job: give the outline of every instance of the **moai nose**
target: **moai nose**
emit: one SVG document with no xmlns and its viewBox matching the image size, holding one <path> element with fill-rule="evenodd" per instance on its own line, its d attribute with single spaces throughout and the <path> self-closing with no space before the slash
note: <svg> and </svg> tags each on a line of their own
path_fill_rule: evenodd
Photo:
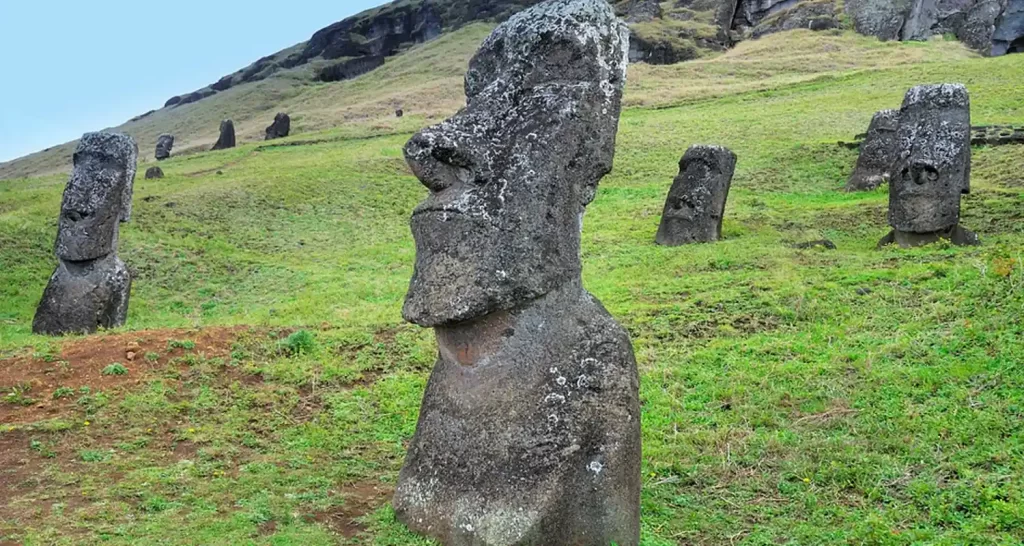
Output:
<svg viewBox="0 0 1024 546">
<path fill-rule="evenodd" d="M 911 167 L 911 173 L 913 181 L 920 185 L 937 182 L 939 178 L 939 173 L 937 168 L 931 163 L 923 161 L 915 161 Z"/>
<path fill-rule="evenodd" d="M 404 151 L 407 162 L 419 180 L 432 192 L 441 192 L 458 183 L 472 181 L 475 169 L 475 163 L 468 151 L 468 146 L 462 145 L 453 138 L 439 131 L 428 129 L 415 135 L 407 144 Z"/>
</svg>

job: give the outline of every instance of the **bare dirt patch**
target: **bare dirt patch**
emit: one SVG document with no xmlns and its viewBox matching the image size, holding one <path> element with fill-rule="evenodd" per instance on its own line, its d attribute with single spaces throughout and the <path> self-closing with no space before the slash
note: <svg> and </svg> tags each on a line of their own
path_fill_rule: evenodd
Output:
<svg viewBox="0 0 1024 546">
<path fill-rule="evenodd" d="M 149 380 L 170 361 L 189 353 L 201 354 L 208 358 L 226 358 L 230 356 L 232 345 L 246 327 L 223 328 L 155 330 L 91 336 L 65 342 L 60 350 L 60 354 L 22 356 L 0 361 L 0 417 L 0 424 L 28 424 L 63 416 L 75 407 L 75 396 L 59 397 L 59 389 L 77 392 L 85 386 L 94 391 L 107 392 L 131 387 Z M 104 374 L 104 369 L 115 363 L 122 364 L 129 372 L 123 375 Z"/>
<path fill-rule="evenodd" d="M 386 503 L 393 493 L 392 489 L 378 483 L 357 483 L 345 487 L 342 492 L 344 504 L 321 512 L 314 515 L 314 520 L 324 525 L 335 533 L 347 538 L 352 538 L 367 530 L 366 526 L 358 521 Z"/>
</svg>

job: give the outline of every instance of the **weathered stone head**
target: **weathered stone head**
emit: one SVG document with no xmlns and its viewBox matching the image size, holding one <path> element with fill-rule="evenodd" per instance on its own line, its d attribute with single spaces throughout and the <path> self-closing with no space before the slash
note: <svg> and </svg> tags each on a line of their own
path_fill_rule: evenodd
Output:
<svg viewBox="0 0 1024 546">
<path fill-rule="evenodd" d="M 417 263 L 403 312 L 407 320 L 428 327 L 465 321 L 499 310 L 506 310 L 545 294 L 567 280 L 580 277 L 580 229 L 583 210 L 593 200 L 599 180 L 611 170 L 618 119 L 627 64 L 628 31 L 601 0 L 557 0 L 520 13 L 499 27 L 485 42 L 471 62 L 466 78 L 467 106 L 453 117 L 414 136 L 404 150 L 411 169 L 431 193 L 414 211 L 411 225 L 417 246 Z"/>
<path fill-rule="evenodd" d="M 679 162 L 679 173 L 670 190 L 664 209 L 661 223 L 656 238 L 658 245 L 675 246 L 692 243 L 712 242 L 720 239 L 726 203 L 737 160 L 736 154 L 723 147 L 699 145 L 690 147 Z"/>
<path fill-rule="evenodd" d="M 970 192 L 971 153 L 970 144 L 970 103 L 967 89 L 961 84 L 942 84 L 915 87 L 908 92 L 901 109 L 897 143 L 899 152 L 894 165 L 890 185 L 890 200 L 889 219 L 898 243 L 902 246 L 914 246 L 931 242 L 941 236 L 959 244 L 973 244 L 953 234 L 959 227 L 961 196 Z"/>
<path fill-rule="evenodd" d="M 73 156 L 74 166 L 72 174 L 64 192 L 55 248 L 57 257 L 64 261 L 79 262 L 97 259 L 115 251 L 119 232 L 119 223 L 130 220 L 131 202 L 138 150 L 134 140 L 127 135 L 110 133 L 90 133 L 83 136 Z"/>
<path fill-rule="evenodd" d="M 219 138 L 212 148 L 212 150 L 218 150 L 234 148 L 236 144 L 235 130 L 232 120 L 226 119 L 221 122 L 219 129 Z"/>
<path fill-rule="evenodd" d="M 871 191 L 889 181 L 891 177 L 891 172 L 899 151 L 897 143 L 897 133 L 899 126 L 899 110 L 883 110 L 876 113 L 873 117 L 862 145 L 856 166 L 847 183 L 846 190 L 851 192 L 858 191 Z"/>
<path fill-rule="evenodd" d="M 170 157 L 173 148 L 174 140 L 174 136 L 169 134 L 163 134 L 159 135 L 155 151 L 155 158 L 158 160 L 164 160 Z"/>
<path fill-rule="evenodd" d="M 290 118 L 288 114 L 282 113 L 277 113 L 272 124 L 265 129 L 265 140 L 271 140 L 288 136 L 290 132 Z"/>
</svg>

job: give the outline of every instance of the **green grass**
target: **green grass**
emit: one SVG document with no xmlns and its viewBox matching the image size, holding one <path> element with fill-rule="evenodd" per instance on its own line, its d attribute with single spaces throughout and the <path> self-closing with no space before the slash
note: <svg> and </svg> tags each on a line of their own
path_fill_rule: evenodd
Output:
<svg viewBox="0 0 1024 546">
<path fill-rule="evenodd" d="M 898 106 L 906 88 L 924 82 L 961 81 L 970 87 L 976 123 L 1024 123 L 1020 58 L 979 59 L 951 43 L 883 44 L 852 36 L 796 32 L 745 44 L 724 56 L 673 67 L 636 67 L 623 114 L 615 167 L 587 212 L 584 235 L 585 282 L 631 333 L 642 373 L 644 463 L 643 538 L 645 546 L 685 544 L 1019 544 L 1024 526 L 1024 251 L 1024 147 L 975 148 L 973 193 L 964 200 L 964 223 L 984 238 L 980 248 L 874 249 L 885 232 L 886 192 L 841 193 L 857 155 L 834 144 L 864 130 L 875 110 Z M 386 128 L 346 127 L 317 134 L 323 144 L 257 149 L 256 145 L 168 160 L 163 181 L 136 181 L 134 220 L 122 230 L 121 255 L 135 275 L 127 330 L 246 325 L 228 358 L 209 357 L 202 344 L 179 337 L 160 358 L 136 360 L 143 383 L 122 390 L 77 392 L 72 417 L 12 426 L 0 438 L 32 465 L 0 510 L 0 534 L 28 544 L 424 545 L 405 531 L 385 505 L 363 518 L 363 535 L 343 538 L 325 522 L 359 504 L 357 491 L 394 485 L 436 351 L 430 332 L 400 323 L 400 308 L 415 257 L 407 216 L 426 191 L 408 174 L 400 150 L 420 116 Z M 60 358 L 54 342 L 29 333 L 34 307 L 53 268 L 52 245 L 63 176 L 0 181 L 0 357 L 37 354 Z M 681 154 L 692 143 L 726 144 L 740 156 L 720 244 L 668 249 L 652 244 L 663 202 Z M 838 251 L 789 249 L 787 243 L 824 238 L 836 242 Z M 49 400 L 53 392 L 36 388 L 16 396 Z M 409 74 L 425 90 L 434 84 Z"/>
</svg>

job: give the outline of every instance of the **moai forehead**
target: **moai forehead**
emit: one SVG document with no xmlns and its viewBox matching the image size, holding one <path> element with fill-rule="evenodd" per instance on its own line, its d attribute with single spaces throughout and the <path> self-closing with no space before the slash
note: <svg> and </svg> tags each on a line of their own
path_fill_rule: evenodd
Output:
<svg viewBox="0 0 1024 546">
<path fill-rule="evenodd" d="M 678 175 L 670 188 L 657 238 L 659 244 L 673 246 L 690 243 L 715 241 L 720 239 L 725 207 L 737 160 L 736 154 L 721 146 L 697 145 L 689 148 L 680 161 Z"/>
<path fill-rule="evenodd" d="M 74 168 L 64 193 L 56 243 L 56 254 L 60 259 L 68 261 L 84 261 L 99 258 L 115 251 L 119 223 L 129 221 L 131 214 L 131 203 L 138 150 L 134 140 L 128 135 L 112 133 L 90 133 L 83 136 L 74 154 Z"/>
<path fill-rule="evenodd" d="M 419 132 L 405 147 L 407 162 L 431 195 L 413 212 L 412 229 L 417 241 L 417 265 L 403 312 L 409 321 L 428 326 L 468 320 L 496 310 L 509 309 L 544 294 L 567 279 L 578 278 L 580 223 L 584 208 L 594 197 L 599 180 L 611 170 L 628 55 L 628 31 L 604 0 L 554 0 L 517 14 L 496 29 L 472 60 L 466 78 L 467 107 L 447 121 Z"/>
<path fill-rule="evenodd" d="M 971 153 L 970 144 L 970 101 L 966 88 L 958 83 L 915 87 L 908 92 L 900 112 L 897 139 L 899 150 L 890 185 L 890 223 L 897 231 L 917 233 L 935 232 L 955 226 L 959 221 L 961 196 L 970 192 Z"/>
</svg>

